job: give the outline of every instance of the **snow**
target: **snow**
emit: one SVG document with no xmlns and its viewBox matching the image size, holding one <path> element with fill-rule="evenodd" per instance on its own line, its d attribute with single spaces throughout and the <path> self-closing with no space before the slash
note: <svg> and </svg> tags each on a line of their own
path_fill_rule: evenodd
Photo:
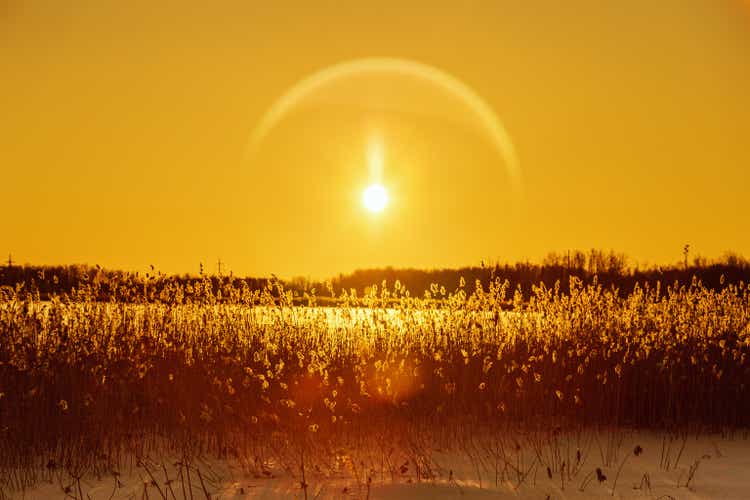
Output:
<svg viewBox="0 0 750 500">
<path fill-rule="evenodd" d="M 540 466 L 531 445 L 510 452 L 503 457 L 528 474 L 521 476 L 510 467 L 503 468 L 491 454 L 433 450 L 430 454 L 430 468 L 435 476 L 428 479 L 418 478 L 410 465 L 394 474 L 373 472 L 369 489 L 365 477 L 358 473 L 359 479 L 342 471 L 336 474 L 307 473 L 307 498 L 328 499 L 411 499 L 418 500 L 507 498 L 544 500 L 613 498 L 622 499 L 701 500 L 705 499 L 744 500 L 750 497 L 750 441 L 746 433 L 671 435 L 632 431 L 602 432 L 589 431 L 574 442 L 585 443 L 578 466 L 568 474 L 554 471 L 549 479 L 546 465 Z M 213 499 L 254 499 L 305 498 L 300 482 L 278 467 L 270 469 L 268 476 L 249 474 L 237 464 L 215 460 L 195 463 L 203 472 L 206 488 Z M 95 500 L 141 498 L 160 499 L 163 493 L 172 498 L 160 465 L 150 468 L 160 488 L 150 484 L 150 478 L 143 468 L 135 467 L 119 476 L 121 487 L 115 489 L 114 477 L 84 477 L 80 484 L 83 497 Z M 67 497 L 62 488 L 71 481 L 59 475 L 23 492 L 13 492 L 9 497 L 32 500 Z M 182 484 L 175 479 L 177 473 L 172 460 L 163 460 L 172 479 L 171 487 L 176 499 L 183 499 Z M 560 440 L 559 457 L 576 461 L 576 447 L 569 447 L 570 440 Z M 194 472 L 192 473 L 193 499 L 207 498 Z M 606 480 L 598 482 L 595 469 L 599 467 Z M 73 483 L 69 498 L 77 496 L 77 485 Z M 636 456 L 635 446 L 642 446 L 643 452 Z"/>
</svg>

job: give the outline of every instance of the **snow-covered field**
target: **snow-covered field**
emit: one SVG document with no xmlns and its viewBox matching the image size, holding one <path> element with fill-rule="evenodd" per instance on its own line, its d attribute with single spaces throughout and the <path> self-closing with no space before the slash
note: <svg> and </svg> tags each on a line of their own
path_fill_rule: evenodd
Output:
<svg viewBox="0 0 750 500">
<path fill-rule="evenodd" d="M 308 471 L 306 478 L 308 499 L 466 499 L 507 498 L 536 500 L 618 498 L 747 500 L 750 496 L 750 441 L 746 433 L 737 432 L 724 435 L 676 435 L 669 439 L 666 435 L 633 431 L 599 433 L 591 431 L 577 438 L 580 447 L 571 446 L 572 439 L 560 439 L 559 446 L 547 447 L 536 453 L 531 445 L 494 454 L 479 446 L 472 451 L 432 451 L 422 465 L 421 477 L 417 477 L 413 462 L 405 461 L 397 466 L 395 473 L 371 470 L 369 474 L 354 467 L 343 468 L 337 474 Z M 122 470 L 117 488 L 114 476 L 84 477 L 79 485 L 63 475 L 54 474 L 25 492 L 4 493 L 6 497 L 34 500 L 61 498 L 119 499 L 164 498 L 260 499 L 305 498 L 298 471 L 291 473 L 270 461 L 264 474 L 253 474 L 239 464 L 212 460 L 196 462 L 190 482 L 179 478 L 173 460 L 152 461 L 150 466 L 134 466 L 129 470 Z M 560 467 L 563 461 L 571 466 Z"/>
</svg>

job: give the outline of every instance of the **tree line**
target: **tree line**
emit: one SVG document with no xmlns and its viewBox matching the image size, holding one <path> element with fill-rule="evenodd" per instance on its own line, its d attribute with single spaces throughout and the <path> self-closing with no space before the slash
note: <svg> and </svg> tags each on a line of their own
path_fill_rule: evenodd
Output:
<svg viewBox="0 0 750 500">
<path fill-rule="evenodd" d="M 421 297 L 435 285 L 449 293 L 458 289 L 463 281 L 470 290 L 478 284 L 486 288 L 492 280 L 508 281 L 511 292 L 519 289 L 525 299 L 533 293 L 532 287 L 542 285 L 551 288 L 559 284 L 562 293 L 567 293 L 570 277 L 575 277 L 586 285 L 595 283 L 604 287 L 617 289 L 621 295 L 629 295 L 637 284 L 641 286 L 670 285 L 675 283 L 688 284 L 694 279 L 700 280 L 708 289 L 719 289 L 729 284 L 750 283 L 750 261 L 740 255 L 729 253 L 718 259 L 711 260 L 697 256 L 689 261 L 686 247 L 683 262 L 665 266 L 632 266 L 624 254 L 595 250 L 548 254 L 540 263 L 525 262 L 488 264 L 450 269 L 379 268 L 375 269 L 362 269 L 324 281 L 318 281 L 301 278 L 282 280 L 275 277 L 236 277 L 232 275 L 210 275 L 202 272 L 198 275 L 166 275 L 153 269 L 145 274 L 104 269 L 98 266 L 80 265 L 41 266 L 30 265 L 0 267 L 0 288 L 19 290 L 36 293 L 43 299 L 55 294 L 70 294 L 82 288 L 95 289 L 98 298 L 104 300 L 121 297 L 116 292 L 129 288 L 136 291 L 148 289 L 146 296 L 158 297 L 162 291 L 180 286 L 191 289 L 204 288 L 214 294 L 223 289 L 267 290 L 278 295 L 277 283 L 299 296 L 312 292 L 321 297 L 340 296 L 344 291 L 362 296 L 372 290 L 372 285 L 393 288 L 398 280 L 401 290 L 408 290 L 411 295 Z"/>
<path fill-rule="evenodd" d="M 393 286 L 396 281 L 413 295 L 422 295 L 434 284 L 445 288 L 447 292 L 455 291 L 463 281 L 469 287 L 474 287 L 477 283 L 486 288 L 494 279 L 507 280 L 511 291 L 520 290 L 526 300 L 533 292 L 532 287 L 542 285 L 551 288 L 559 283 L 561 292 L 566 293 L 571 276 L 587 285 L 595 283 L 604 287 L 617 289 L 621 296 L 629 295 L 637 284 L 641 286 L 670 285 L 675 283 L 688 284 L 694 279 L 700 280 L 707 288 L 717 290 L 728 284 L 750 283 L 750 261 L 738 254 L 728 253 L 721 258 L 712 260 L 702 257 L 687 260 L 687 246 L 683 262 L 665 266 L 648 266 L 642 267 L 630 265 L 625 254 L 598 250 L 550 253 L 539 263 L 526 262 L 485 264 L 455 269 L 398 269 L 394 268 L 364 269 L 348 274 L 342 274 L 332 280 L 333 289 L 340 293 L 344 290 L 356 290 L 357 294 L 366 293 L 373 284 L 381 285 L 384 280 L 387 286 Z"/>
</svg>

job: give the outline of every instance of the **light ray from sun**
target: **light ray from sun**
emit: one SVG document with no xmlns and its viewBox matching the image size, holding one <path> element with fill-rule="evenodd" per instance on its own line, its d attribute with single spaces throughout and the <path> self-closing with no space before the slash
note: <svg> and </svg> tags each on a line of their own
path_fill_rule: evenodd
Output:
<svg viewBox="0 0 750 500">
<path fill-rule="evenodd" d="M 384 167 L 384 151 L 382 141 L 377 137 L 372 137 L 369 142 L 367 152 L 367 164 L 371 182 L 375 182 L 379 183 L 383 181 Z"/>
</svg>

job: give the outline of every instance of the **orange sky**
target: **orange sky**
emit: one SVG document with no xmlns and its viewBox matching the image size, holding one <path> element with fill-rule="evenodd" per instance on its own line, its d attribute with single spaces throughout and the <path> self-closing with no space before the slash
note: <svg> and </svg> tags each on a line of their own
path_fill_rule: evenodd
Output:
<svg viewBox="0 0 750 500">
<path fill-rule="evenodd" d="M 40 264 L 85 263 L 139 271 L 152 264 L 164 272 L 197 272 L 200 261 L 212 272 L 218 257 L 236 274 L 323 277 L 367 266 L 452 267 L 496 260 L 539 259 L 549 251 L 593 247 L 626 252 L 635 262 L 670 263 L 679 260 L 685 242 L 697 253 L 715 257 L 728 249 L 750 255 L 750 146 L 750 17 L 747 3 L 730 0 L 463 2 L 176 2 L 11 2 L 0 6 L 0 194 L 0 252 L 11 252 L 17 261 Z M 300 80 L 331 65 L 364 57 L 393 57 L 429 65 L 463 82 L 494 109 L 514 143 L 520 163 L 523 196 L 515 196 L 503 160 L 493 148 L 485 127 L 459 98 L 424 80 L 383 72 L 338 79 L 304 99 L 270 131 L 254 156 L 245 157 L 248 139 L 266 110 Z M 367 150 L 376 141 L 383 148 L 383 183 L 391 193 L 391 204 L 378 216 L 365 212 L 358 198 L 369 181 Z"/>
</svg>

